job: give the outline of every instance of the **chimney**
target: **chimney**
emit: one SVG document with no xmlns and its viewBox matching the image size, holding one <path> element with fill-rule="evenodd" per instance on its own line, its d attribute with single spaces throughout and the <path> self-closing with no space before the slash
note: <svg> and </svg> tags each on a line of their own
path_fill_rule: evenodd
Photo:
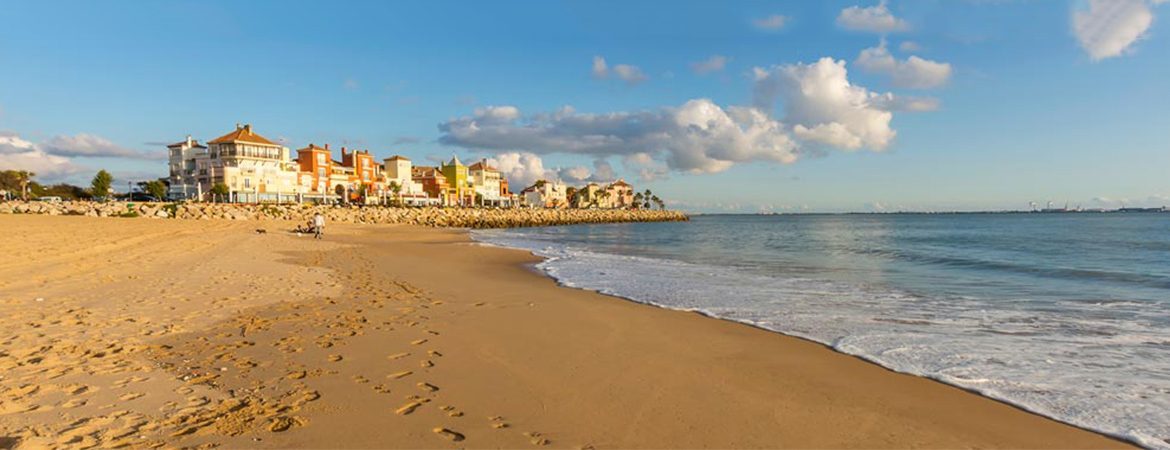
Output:
<svg viewBox="0 0 1170 450">
<path fill-rule="evenodd" d="M 186 144 L 188 147 L 193 146 L 192 137 L 191 135 L 187 135 L 186 140 Z"/>
<path fill-rule="evenodd" d="M 329 150 L 329 144 L 328 143 L 324 144 L 324 150 Z"/>
<path fill-rule="evenodd" d="M 251 125 L 249 124 L 245 124 L 244 126 L 244 130 L 248 133 L 251 133 Z"/>
<path fill-rule="evenodd" d="M 341 149 L 341 154 L 343 158 L 345 157 L 347 152 L 347 149 L 344 145 Z"/>
<path fill-rule="evenodd" d="M 238 130 L 242 128 L 242 127 L 241 123 L 237 122 L 236 125 L 236 129 Z"/>
</svg>

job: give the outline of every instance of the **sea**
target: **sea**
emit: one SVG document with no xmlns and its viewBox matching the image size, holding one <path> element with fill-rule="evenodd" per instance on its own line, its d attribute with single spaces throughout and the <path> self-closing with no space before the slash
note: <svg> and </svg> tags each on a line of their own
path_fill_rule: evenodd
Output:
<svg viewBox="0 0 1170 450">
<path fill-rule="evenodd" d="M 900 372 L 922 376 L 967 389 L 1067 423 L 1114 436 L 1151 448 L 1170 449 L 1170 213 L 966 214 L 700 215 L 687 222 L 584 225 L 474 231 L 473 238 L 484 243 L 527 250 L 545 259 L 537 267 L 566 286 L 587 289 L 661 307 L 696 312 L 815 341 Z"/>
</svg>

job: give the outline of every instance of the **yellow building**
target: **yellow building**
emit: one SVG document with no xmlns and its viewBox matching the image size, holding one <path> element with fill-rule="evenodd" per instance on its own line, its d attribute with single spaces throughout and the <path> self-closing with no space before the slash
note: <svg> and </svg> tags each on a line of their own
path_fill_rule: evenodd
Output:
<svg viewBox="0 0 1170 450">
<path fill-rule="evenodd" d="M 457 156 L 453 156 L 453 158 L 446 164 L 441 165 L 439 169 L 447 181 L 449 187 L 455 191 L 458 204 L 463 205 L 469 205 L 473 203 L 475 194 L 473 187 L 469 181 L 468 168 L 460 162 Z"/>
</svg>

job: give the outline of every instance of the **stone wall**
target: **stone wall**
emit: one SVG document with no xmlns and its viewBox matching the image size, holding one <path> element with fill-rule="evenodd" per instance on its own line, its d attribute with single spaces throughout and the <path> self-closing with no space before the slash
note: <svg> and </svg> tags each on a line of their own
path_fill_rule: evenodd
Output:
<svg viewBox="0 0 1170 450">
<path fill-rule="evenodd" d="M 76 202 L 32 202 L 10 201 L 0 203 L 0 214 L 37 214 L 93 216 L 99 217 L 172 218 L 194 220 L 225 219 L 230 220 L 283 220 L 306 222 L 317 212 L 321 212 L 329 222 L 375 224 L 410 224 L 437 227 L 497 228 L 595 223 L 679 221 L 689 220 L 685 214 L 677 211 L 641 210 L 565 209 L 491 209 L 469 208 L 399 208 L 370 206 L 362 207 L 317 206 L 305 204 L 274 205 L 186 203 L 119 202 L 99 203 L 82 201 Z"/>
</svg>

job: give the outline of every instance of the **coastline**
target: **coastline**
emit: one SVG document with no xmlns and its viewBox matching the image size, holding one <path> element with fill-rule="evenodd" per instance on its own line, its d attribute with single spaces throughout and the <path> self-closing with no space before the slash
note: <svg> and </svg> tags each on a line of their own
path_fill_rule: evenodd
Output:
<svg viewBox="0 0 1170 450">
<path fill-rule="evenodd" d="M 22 336 L 5 342 L 4 369 L 28 370 L 26 380 L 46 379 L 34 391 L 18 386 L 22 371 L 0 381 L 0 415 L 29 423 L 30 430 L 69 437 L 78 431 L 52 429 L 54 422 L 68 424 L 109 409 L 85 410 L 108 402 L 129 412 L 113 419 L 142 415 L 135 433 L 172 445 L 221 444 L 230 447 L 579 447 L 976 447 L 1083 448 L 1126 447 L 1130 444 L 1054 421 L 938 381 L 902 374 L 810 341 L 754 327 L 566 287 L 527 266 L 541 260 L 525 251 L 479 245 L 464 231 L 401 226 L 335 225 L 324 243 L 276 231 L 285 224 L 271 223 L 266 234 L 254 234 L 255 222 L 134 221 L 80 218 L 0 216 L 0 221 L 28 239 L 3 238 L 17 260 L 0 265 L 12 297 L 0 298 L 14 313 L 4 325 L 12 327 L 45 314 L 45 302 L 94 322 L 83 334 L 103 339 L 85 342 L 48 320 L 40 328 L 83 348 L 140 331 L 142 324 L 125 329 L 89 317 L 126 317 L 126 305 L 107 309 L 111 302 L 146 305 L 129 317 L 156 330 L 117 356 L 134 362 L 146 380 L 116 386 L 126 375 L 72 372 L 48 379 L 37 365 L 76 363 L 49 353 L 18 361 L 16 347 L 35 348 L 36 336 Z M 205 275 L 184 273 L 145 286 L 140 281 L 159 268 L 124 267 L 108 253 L 153 246 L 142 254 L 158 266 L 180 263 L 188 256 L 161 251 L 166 248 L 198 246 L 218 267 Z M 211 306 L 189 298 L 175 315 L 155 293 L 163 285 L 245 292 L 221 297 Z M 82 382 L 89 388 L 75 396 L 96 398 L 73 409 L 51 393 Z M 98 242 L 68 258 L 49 256 L 68 247 L 54 232 Z M 81 434 L 78 442 L 112 443 L 118 435 L 107 424 Z M 100 232 L 149 238 L 109 249 Z M 0 432 L 31 443 L 43 439 L 6 426 Z M 55 300 L 83 288 L 88 298 Z M 206 418 L 210 412 L 226 413 L 230 424 Z M 41 405 L 29 412 L 11 409 L 16 403 Z M 164 234 L 174 241 L 163 245 L 148 240 Z M 198 299 L 218 297 L 218 291 L 201 293 Z M 24 234 L 28 230 L 49 227 L 58 230 Z M 47 291 L 42 302 L 28 298 Z M 142 396 L 120 395 L 127 389 Z"/>
</svg>

